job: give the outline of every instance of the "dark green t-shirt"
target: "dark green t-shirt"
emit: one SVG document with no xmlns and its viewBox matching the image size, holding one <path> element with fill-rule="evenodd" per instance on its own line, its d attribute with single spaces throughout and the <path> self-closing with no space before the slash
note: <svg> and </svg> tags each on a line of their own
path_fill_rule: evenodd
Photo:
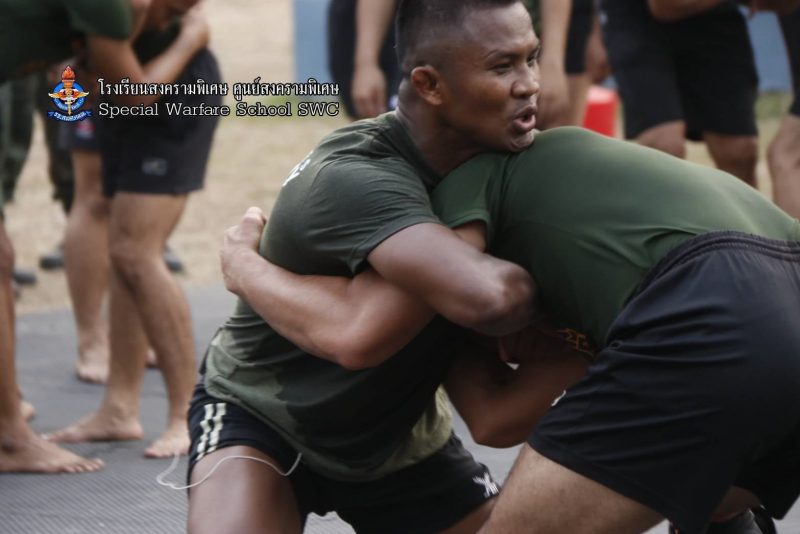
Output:
<svg viewBox="0 0 800 534">
<path fill-rule="evenodd" d="M 0 0 L 0 82 L 19 74 L 43 69 L 51 64 L 74 55 L 74 45 L 87 34 L 102 36 L 117 39 L 126 39 L 131 31 L 131 12 L 128 0 Z"/>
<path fill-rule="evenodd" d="M 304 461 L 322 475 L 345 480 L 371 480 L 426 458 L 445 443 L 452 431 L 449 409 L 444 395 L 436 393 L 450 360 L 451 325 L 437 319 L 403 350 L 376 368 L 352 372 L 306 353 L 276 333 L 242 300 L 212 341 L 207 354 L 206 387 L 211 394 L 242 406 L 274 428 L 304 455 Z M 271 214 L 260 252 L 274 262 L 300 274 L 353 275 L 365 267 L 369 253 L 386 238 L 411 225 L 438 221 L 431 209 L 428 193 L 437 179 L 424 163 L 407 134 L 392 113 L 373 120 L 357 122 L 329 135 L 294 169 L 284 183 Z"/>
<path fill-rule="evenodd" d="M 444 223 L 454 227 L 474 219 L 486 222 L 489 253 L 519 264 L 530 272 L 539 286 L 541 307 L 561 326 L 585 333 L 596 348 L 604 347 L 607 330 L 647 271 L 673 247 L 694 236 L 718 230 L 733 230 L 781 240 L 800 240 L 800 224 L 772 204 L 768 199 L 736 178 L 715 169 L 690 163 L 632 143 L 612 139 L 578 128 L 561 128 L 538 134 L 532 147 L 517 155 L 485 154 L 472 159 L 448 175 L 433 194 L 434 209 Z"/>
</svg>

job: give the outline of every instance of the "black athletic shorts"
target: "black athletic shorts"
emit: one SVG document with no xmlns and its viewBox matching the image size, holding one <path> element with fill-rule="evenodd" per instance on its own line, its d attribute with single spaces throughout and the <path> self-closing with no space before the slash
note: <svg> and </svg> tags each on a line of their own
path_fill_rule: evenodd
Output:
<svg viewBox="0 0 800 534">
<path fill-rule="evenodd" d="M 202 188 L 213 137 L 219 117 L 212 115 L 168 115 L 166 109 L 166 103 L 179 102 L 186 106 L 198 106 L 202 103 L 211 106 L 222 105 L 222 95 L 197 95 L 181 94 L 162 96 L 158 101 L 159 115 L 143 117 L 121 117 L 111 118 L 98 116 L 97 125 L 103 164 L 103 189 L 106 196 L 111 197 L 117 192 L 125 192 L 174 195 L 182 195 Z M 201 78 L 208 84 L 222 82 L 214 55 L 206 49 L 196 54 L 175 84 L 193 84 Z"/>
<path fill-rule="evenodd" d="M 610 63 L 623 103 L 626 137 L 632 140 L 648 129 L 668 122 L 685 120 L 688 139 L 701 140 L 704 132 L 743 136 L 756 135 L 755 102 L 757 97 L 758 79 L 752 47 L 744 17 L 734 3 L 726 2 L 704 13 L 673 23 L 659 23 L 649 13 L 646 0 L 604 0 L 604 36 Z"/>
<path fill-rule="evenodd" d="M 594 7 L 594 0 L 573 0 L 567 36 L 565 63 L 565 72 L 569 75 L 575 75 L 584 73 L 586 69 L 585 53 L 588 40 L 592 27 Z"/>
<path fill-rule="evenodd" d="M 71 151 L 73 150 L 88 151 L 99 151 L 100 145 L 96 129 L 95 119 L 91 118 L 86 119 L 72 123 L 67 123 L 59 125 L 58 136 L 58 148 Z"/>
<path fill-rule="evenodd" d="M 800 242 L 775 241 L 734 232 L 715 232 L 691 239 L 671 252 L 655 266 L 610 328 L 608 342 L 588 371 L 587 376 L 567 392 L 543 418 L 529 439 L 530 446 L 546 457 L 657 511 L 675 524 L 682 533 L 701 534 L 727 490 L 734 485 L 753 491 L 774 517 L 784 517 L 800 493 Z"/>
<path fill-rule="evenodd" d="M 351 118 L 356 118 L 356 113 L 352 98 L 352 79 L 354 72 L 354 64 L 356 29 L 356 0 L 332 0 L 329 7 L 328 16 L 328 60 L 330 72 L 333 79 L 339 86 L 341 98 L 347 113 Z M 387 110 L 395 107 L 398 90 L 401 78 L 395 51 L 394 25 L 391 24 L 381 49 L 379 57 L 379 65 L 386 78 L 387 90 Z"/>
<path fill-rule="evenodd" d="M 786 16 L 779 18 L 788 54 L 792 78 L 794 93 L 794 99 L 790 109 L 790 113 L 796 116 L 800 117 L 800 7 L 792 13 Z"/>
<path fill-rule="evenodd" d="M 475 461 L 454 434 L 441 449 L 423 461 L 377 480 L 358 483 L 338 481 L 318 475 L 302 462 L 290 476 L 299 509 L 304 516 L 311 512 L 323 515 L 333 510 L 359 533 L 392 534 L 432 534 L 452 526 L 499 492 L 499 485 L 493 481 L 487 467 Z M 283 472 L 287 472 L 297 460 L 298 452 L 270 427 L 237 405 L 220 401 L 206 393 L 201 381 L 196 388 L 189 412 L 189 424 L 191 439 L 188 479 L 194 466 L 204 455 L 225 447 L 244 445 L 255 448 L 274 459 Z"/>
</svg>

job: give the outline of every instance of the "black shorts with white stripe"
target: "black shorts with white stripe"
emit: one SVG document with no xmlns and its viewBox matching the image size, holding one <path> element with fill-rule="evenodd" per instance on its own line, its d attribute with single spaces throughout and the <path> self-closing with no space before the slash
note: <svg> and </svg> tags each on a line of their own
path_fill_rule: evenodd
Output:
<svg viewBox="0 0 800 534">
<path fill-rule="evenodd" d="M 334 511 L 359 533 L 404 534 L 411 532 L 418 534 L 435 533 L 454 525 L 484 503 L 498 495 L 499 488 L 486 467 L 475 460 L 454 434 L 438 452 L 416 464 L 375 480 L 360 482 L 348 482 L 331 479 L 318 474 L 301 461 L 289 477 L 302 514 L 315 513 L 322 515 Z M 189 412 L 191 444 L 187 478 L 190 482 L 193 467 L 214 451 L 233 446 L 243 445 L 255 448 L 272 458 L 283 473 L 289 471 L 298 458 L 298 452 L 272 428 L 241 407 L 215 398 L 206 392 L 201 379 L 195 390 Z M 213 483 L 213 477 L 203 484 Z"/>
</svg>

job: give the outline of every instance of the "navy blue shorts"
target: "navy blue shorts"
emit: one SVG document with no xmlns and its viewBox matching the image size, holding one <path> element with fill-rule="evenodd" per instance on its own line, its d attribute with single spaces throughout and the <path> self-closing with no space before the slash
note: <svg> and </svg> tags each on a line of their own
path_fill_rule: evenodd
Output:
<svg viewBox="0 0 800 534">
<path fill-rule="evenodd" d="M 323 515 L 333 510 L 359 533 L 390 534 L 433 534 L 454 525 L 499 492 L 499 485 L 493 481 L 487 467 L 477 462 L 454 434 L 439 451 L 418 463 L 376 480 L 363 482 L 345 482 L 323 477 L 301 462 L 290 476 L 299 509 L 304 516 L 311 512 Z M 191 441 L 188 478 L 195 464 L 210 452 L 230 446 L 243 445 L 255 448 L 274 459 L 284 473 L 290 469 L 298 457 L 297 451 L 274 430 L 247 411 L 233 404 L 218 400 L 206 392 L 201 382 L 196 388 L 189 410 L 189 424 Z"/>
<path fill-rule="evenodd" d="M 610 328 L 608 342 L 584 377 L 545 415 L 529 439 L 531 446 L 544 456 L 653 509 L 673 522 L 684 533 L 701 533 L 729 487 L 740 486 L 755 493 L 774 517 L 783 517 L 800 494 L 800 242 L 775 241 L 734 232 L 715 232 L 691 239 L 672 251 L 654 267 Z"/>
<path fill-rule="evenodd" d="M 673 23 L 660 23 L 651 16 L 645 0 L 601 0 L 605 16 L 603 32 L 610 64 L 623 102 L 626 138 L 632 139 L 649 129 L 671 121 L 685 120 L 687 139 L 701 140 L 705 132 L 741 136 L 756 136 L 755 103 L 757 97 L 758 79 L 752 47 L 744 17 L 734 3 L 726 2 L 701 14 Z"/>
</svg>

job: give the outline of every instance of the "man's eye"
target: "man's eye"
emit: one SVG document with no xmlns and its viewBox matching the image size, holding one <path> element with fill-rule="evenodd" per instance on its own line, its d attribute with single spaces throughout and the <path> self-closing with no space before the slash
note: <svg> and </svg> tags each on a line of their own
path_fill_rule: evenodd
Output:
<svg viewBox="0 0 800 534">
<path fill-rule="evenodd" d="M 509 63 L 500 63 L 502 64 L 497 64 L 492 67 L 492 70 L 500 72 L 506 71 L 511 69 L 511 64 Z"/>
</svg>

